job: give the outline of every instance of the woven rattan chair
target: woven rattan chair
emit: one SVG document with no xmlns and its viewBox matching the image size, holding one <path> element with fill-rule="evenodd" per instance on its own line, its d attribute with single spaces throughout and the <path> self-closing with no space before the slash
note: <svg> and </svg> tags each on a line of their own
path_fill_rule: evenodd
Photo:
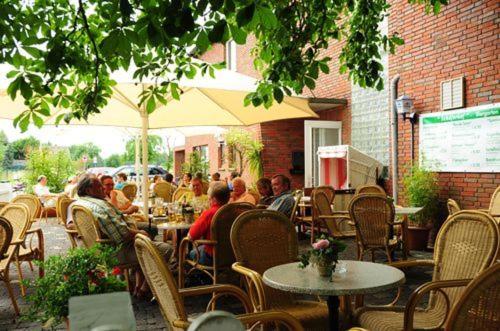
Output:
<svg viewBox="0 0 500 331">
<path fill-rule="evenodd" d="M 97 220 L 89 209 L 83 206 L 76 205 L 71 208 L 71 210 L 73 217 L 73 221 L 84 246 L 89 248 L 97 243 L 104 244 L 113 244 L 112 240 L 104 238 L 104 237 L 100 230 L 98 221 Z M 133 269 L 137 267 L 137 264 L 121 264 L 117 266 L 124 271 L 125 279 L 127 283 L 127 289 L 131 289 L 131 286 L 129 272 Z"/>
<path fill-rule="evenodd" d="M 498 186 L 492 195 L 490 202 L 489 208 L 489 212 L 497 222 L 499 225 L 500 223 L 500 186 Z"/>
<path fill-rule="evenodd" d="M 165 182 L 156 183 L 153 190 L 155 195 L 160 198 L 163 198 L 165 202 L 170 202 L 172 201 L 172 197 L 175 190 L 175 188 L 169 183 Z"/>
<path fill-rule="evenodd" d="M 127 197 L 128 200 L 133 201 L 134 201 L 135 198 L 137 194 L 138 188 L 136 184 L 132 183 L 127 183 L 122 189 L 123 194 Z"/>
<path fill-rule="evenodd" d="M 184 194 L 189 193 L 187 192 L 192 192 L 189 188 L 185 187 L 178 187 L 174 192 L 172 197 L 172 201 L 175 202 L 180 200 Z"/>
<path fill-rule="evenodd" d="M 447 331 L 473 331 L 477 330 L 486 331 L 496 331 L 500 330 L 500 263 L 496 263 L 491 267 L 487 269 L 471 281 L 458 301 L 450 313 L 445 329 Z"/>
<path fill-rule="evenodd" d="M 293 192 L 294 200 L 295 200 L 291 213 L 290 217 L 290 221 L 294 224 L 298 223 L 297 217 L 299 217 L 298 213 L 299 205 L 303 196 L 303 191 L 301 190 L 296 190 Z"/>
<path fill-rule="evenodd" d="M 390 238 L 391 229 L 395 224 L 400 225 L 401 222 L 395 222 L 395 212 L 393 203 L 385 195 L 383 196 L 379 193 L 373 194 L 360 194 L 355 196 L 351 201 L 349 207 L 350 218 L 354 224 L 356 231 L 356 238 L 358 253 L 358 260 L 363 260 L 365 253 L 371 252 L 372 261 L 374 261 L 374 252 L 378 250 L 385 252 L 389 262 L 392 262 L 391 254 L 400 244 L 397 238 Z M 406 259 L 406 255 L 403 249 L 403 259 Z"/>
<path fill-rule="evenodd" d="M 386 192 L 385 191 L 381 186 L 377 185 L 361 185 L 363 186 L 358 186 L 355 191 L 355 195 L 364 194 L 382 194 L 385 196 L 386 196 Z"/>
<path fill-rule="evenodd" d="M 235 297 L 243 304 L 246 312 L 252 311 L 252 307 L 247 295 L 240 289 L 231 285 L 215 285 L 195 287 L 187 289 L 178 289 L 174 277 L 156 248 L 152 243 L 150 239 L 143 235 L 137 235 L 135 241 L 135 246 L 138 259 L 147 281 L 159 305 L 162 314 L 171 331 L 186 330 L 190 324 L 184 306 L 184 297 L 211 294 L 213 295 L 212 301 L 221 296 L 228 295 Z M 291 316 L 285 313 L 279 312 L 265 312 L 240 315 L 236 317 L 245 324 L 253 324 L 258 321 L 263 322 L 279 321 L 284 324 L 291 330 L 303 330 L 299 322 Z"/>
<path fill-rule="evenodd" d="M 202 183 L 202 190 L 203 194 L 208 194 L 209 187 L 209 183 L 207 181 L 203 180 Z"/>
<path fill-rule="evenodd" d="M 313 211 L 313 223 L 317 224 L 319 230 L 323 225 L 327 229 L 330 236 L 337 238 L 353 237 L 356 233 L 350 224 L 349 226 L 350 217 L 347 211 L 332 211 L 332 202 L 324 191 L 318 191 L 314 190 L 311 199 Z M 313 224 L 312 228 L 314 228 Z"/>
<path fill-rule="evenodd" d="M 33 224 L 36 220 L 36 218 L 43 209 L 44 208 L 41 204 L 39 198 L 33 195 L 27 194 L 23 194 L 17 196 L 12 199 L 12 203 L 18 203 L 23 204 L 28 208 L 30 217 L 30 225 L 27 231 L 27 236 L 25 240 L 25 244 L 20 247 L 18 252 L 19 260 L 28 262 L 31 271 L 33 271 L 33 267 L 32 260 L 44 260 L 44 237 L 42 229 L 37 227 L 34 227 Z M 36 236 L 38 246 L 35 247 L 33 243 L 34 236 Z M 39 269 L 39 276 L 43 277 L 43 269 Z"/>
<path fill-rule="evenodd" d="M 15 315 L 19 315 L 19 309 L 17 303 L 16 298 L 13 292 L 10 281 L 10 276 L 9 271 L 11 262 L 12 262 L 19 247 L 20 241 L 17 245 L 12 241 L 13 237 L 13 229 L 11 225 L 7 219 L 3 217 L 0 217 L 0 279 L 4 282 L 7 289 L 8 294 L 10 298 L 15 311 Z"/>
<path fill-rule="evenodd" d="M 461 210 L 460 206 L 459 205 L 456 201 L 452 199 L 448 199 L 447 202 L 447 207 L 449 215 L 450 216 Z"/>
<path fill-rule="evenodd" d="M 268 269 L 275 266 L 296 261 L 298 256 L 298 245 L 297 236 L 294 226 L 286 216 L 279 212 L 267 210 L 253 210 L 242 214 L 236 220 L 231 230 L 231 242 L 237 262 L 233 265 L 233 269 L 244 276 L 247 289 L 255 311 L 265 311 L 271 309 L 283 310 L 291 314 L 301 322 L 306 330 L 323 330 L 327 328 L 328 311 L 326 304 L 318 301 L 311 301 L 299 300 L 297 295 L 291 293 L 270 288 L 263 283 L 262 274 Z"/>
<path fill-rule="evenodd" d="M 16 246 L 9 248 L 7 260 L 3 260 L 1 263 L 5 273 L 4 278 L 8 276 L 8 270 L 3 267 L 5 262 L 15 261 L 19 279 L 19 283 L 21 290 L 21 294 L 24 296 L 26 292 L 23 283 L 23 276 L 20 261 L 21 263 L 20 251 L 25 243 L 28 230 L 31 224 L 31 217 L 29 209 L 25 204 L 15 203 L 11 203 L 0 211 L 0 216 L 6 219 L 11 225 L 13 231 L 11 244 Z M 40 267 L 40 274 L 43 275 L 43 271 Z"/>
<path fill-rule="evenodd" d="M 75 200 L 64 196 L 59 199 L 56 207 L 57 213 L 57 217 L 60 223 L 64 228 L 67 235 L 70 241 L 72 248 L 78 247 L 77 242 L 78 234 L 77 230 L 68 228 L 67 224 L 68 214 L 68 208 Z"/>
<path fill-rule="evenodd" d="M 386 306 L 378 307 L 364 307 L 358 310 L 356 314 L 360 326 L 370 330 L 402 330 L 441 329 L 446 319 L 450 309 L 459 299 L 464 290 L 463 280 L 474 278 L 493 263 L 499 247 L 499 231 L 498 226 L 493 218 L 484 212 L 464 210 L 457 213 L 448 218 L 441 228 L 436 239 L 434 256 L 433 260 L 400 261 L 390 265 L 400 268 L 405 268 L 415 266 L 432 266 L 434 270 L 432 281 L 421 286 L 412 293 L 405 307 Z M 421 298 L 430 292 L 429 302 L 426 308 L 422 309 L 417 308 Z"/>
<path fill-rule="evenodd" d="M 238 216 L 244 212 L 254 208 L 253 204 L 245 203 L 231 203 L 223 206 L 217 211 L 212 220 L 210 231 L 210 240 L 203 239 L 193 241 L 186 237 L 181 242 L 179 252 L 179 271 L 178 276 L 179 288 L 184 288 L 185 277 L 198 270 L 208 275 L 213 281 L 213 285 L 218 283 L 218 275 L 223 271 L 230 269 L 235 260 L 234 254 L 230 242 L 230 233 L 232 225 Z M 201 245 L 213 245 L 213 260 L 211 266 L 199 264 L 198 257 L 193 260 L 186 258 L 190 243 L 196 249 Z M 186 273 L 186 267 L 188 268 Z"/>
</svg>

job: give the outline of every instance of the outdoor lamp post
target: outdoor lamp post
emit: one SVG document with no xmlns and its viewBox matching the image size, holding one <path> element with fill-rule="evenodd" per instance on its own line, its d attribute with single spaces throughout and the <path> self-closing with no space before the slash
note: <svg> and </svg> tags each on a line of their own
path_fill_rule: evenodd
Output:
<svg viewBox="0 0 500 331">
<path fill-rule="evenodd" d="M 406 95 L 403 95 L 395 100 L 395 104 L 397 113 L 403 115 L 403 120 L 409 119 L 411 126 L 411 162 L 413 167 L 414 153 L 414 125 L 417 119 L 417 115 L 413 108 L 414 104 L 413 99 Z"/>
</svg>

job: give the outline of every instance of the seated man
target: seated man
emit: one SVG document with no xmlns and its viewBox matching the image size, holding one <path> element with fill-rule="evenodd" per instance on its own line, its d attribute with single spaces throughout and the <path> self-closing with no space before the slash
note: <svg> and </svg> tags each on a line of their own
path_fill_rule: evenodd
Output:
<svg viewBox="0 0 500 331">
<path fill-rule="evenodd" d="M 209 190 L 208 188 L 209 192 L 213 186 L 218 184 L 223 183 L 225 184 L 226 183 L 219 178 L 221 178 L 219 173 L 217 172 L 216 172 L 212 174 L 210 183 L 209 184 Z"/>
<path fill-rule="evenodd" d="M 47 177 L 43 175 L 40 175 L 37 180 L 37 184 L 33 187 L 34 194 L 38 197 L 40 198 L 40 200 L 44 207 L 55 207 L 57 195 L 50 192 L 49 188 L 47 186 Z"/>
<path fill-rule="evenodd" d="M 148 235 L 145 231 L 129 228 L 127 224 L 127 217 L 114 206 L 106 200 L 106 196 L 104 188 L 99 180 L 95 177 L 85 176 L 78 182 L 78 188 L 79 204 L 84 206 L 91 210 L 98 222 L 100 231 L 116 245 L 122 245 L 117 255 L 118 260 L 120 264 L 134 264 L 138 263 L 134 245 L 134 238 L 138 233 Z M 173 251 L 171 246 L 165 243 L 152 241 L 157 248 L 168 263 L 172 255 Z M 139 273 L 137 276 L 135 292 L 138 296 L 147 291 L 147 284 Z"/>
<path fill-rule="evenodd" d="M 188 238 L 191 240 L 205 239 L 210 240 L 210 229 L 212 220 L 215 214 L 221 206 L 225 205 L 229 201 L 230 192 L 226 185 L 220 184 L 212 186 L 209 199 L 210 203 L 210 208 L 202 213 L 189 230 Z M 202 245 L 198 247 L 200 258 L 198 262 L 204 265 L 212 265 L 213 247 L 208 245 Z M 195 250 L 192 250 L 189 254 L 189 258 L 193 260 L 196 256 Z"/>
<path fill-rule="evenodd" d="M 291 191 L 290 190 L 290 182 L 289 178 L 283 175 L 279 174 L 274 176 L 271 181 L 272 188 L 275 198 L 274 202 L 266 209 L 280 211 L 288 217 L 290 217 L 294 206 L 295 200 Z"/>
<path fill-rule="evenodd" d="M 167 173 L 165 176 L 165 181 L 171 185 L 175 188 L 177 188 L 177 186 L 173 181 L 174 177 L 171 173 Z"/>
<path fill-rule="evenodd" d="M 201 180 L 197 178 L 193 178 L 191 182 L 192 187 L 191 191 L 186 192 L 179 197 L 178 201 L 183 202 L 190 203 L 193 207 L 197 206 L 202 209 L 207 209 L 209 206 L 209 199 L 207 195 L 203 193 L 203 185 Z"/>
<path fill-rule="evenodd" d="M 231 203 L 238 202 L 245 202 L 250 203 L 254 205 L 256 205 L 257 202 L 254 196 L 247 192 L 246 187 L 245 181 L 241 178 L 237 177 L 239 178 L 235 178 L 232 182 L 233 186 L 233 191 L 229 202 Z"/>
<path fill-rule="evenodd" d="M 115 185 L 115 189 L 117 190 L 121 190 L 127 184 L 127 176 L 125 173 L 121 172 L 116 175 L 117 181 Z"/>
</svg>

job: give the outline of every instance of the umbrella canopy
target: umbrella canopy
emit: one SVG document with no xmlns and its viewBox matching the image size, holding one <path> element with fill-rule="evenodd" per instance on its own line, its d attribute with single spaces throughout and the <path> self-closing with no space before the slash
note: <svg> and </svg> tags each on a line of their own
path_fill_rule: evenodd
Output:
<svg viewBox="0 0 500 331">
<path fill-rule="evenodd" d="M 198 75 L 193 79 L 185 79 L 178 82 L 181 90 L 180 101 L 167 96 L 167 105 L 159 104 L 153 113 L 149 114 L 142 108 L 138 106 L 140 93 L 153 83 L 153 79 L 138 83 L 133 77 L 131 68 L 128 72 L 120 71 L 113 73 L 112 77 L 117 83 L 113 88 L 113 94 L 108 103 L 100 113 L 91 115 L 87 121 L 72 120 L 70 125 L 88 125 L 142 128 L 142 156 L 143 175 L 142 192 L 147 192 L 148 161 L 147 134 L 149 129 L 171 128 L 193 126 L 243 126 L 272 121 L 285 119 L 319 117 L 309 106 L 309 99 L 301 97 L 285 97 L 282 103 L 275 102 L 268 110 L 263 106 L 255 107 L 251 105 L 245 107 L 243 103 L 244 97 L 256 88 L 256 79 L 225 69 L 215 71 L 215 77 Z M 13 101 L 6 92 L 8 82 L 0 82 L 0 118 L 13 120 L 26 108 L 21 97 Z M 45 120 L 45 124 L 55 124 L 55 119 L 58 114 L 67 110 L 51 109 L 52 116 Z M 148 207 L 147 194 L 143 194 L 144 202 L 144 210 L 147 214 Z M 8 68 L 4 65 L 0 70 L 0 77 L 4 77 Z"/>
</svg>

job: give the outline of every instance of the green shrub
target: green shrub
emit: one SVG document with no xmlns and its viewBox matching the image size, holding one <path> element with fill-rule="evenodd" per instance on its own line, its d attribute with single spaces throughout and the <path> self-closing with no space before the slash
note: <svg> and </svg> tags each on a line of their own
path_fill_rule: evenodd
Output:
<svg viewBox="0 0 500 331">
<path fill-rule="evenodd" d="M 126 286 L 125 282 L 119 279 L 118 274 L 122 272 L 117 268 L 116 247 L 96 245 L 89 249 L 85 248 L 70 249 L 66 256 L 59 255 L 50 257 L 44 262 L 38 264 L 44 268 L 45 275 L 31 283 L 28 282 L 28 286 L 34 287 L 34 292 L 26 297 L 31 306 L 24 315 L 22 319 L 44 323 L 46 327 L 54 327 L 61 322 L 63 317 L 68 317 L 68 302 L 71 297 L 77 296 L 116 292 L 124 290 Z"/>
<path fill-rule="evenodd" d="M 237 170 L 241 175 L 248 164 L 250 172 L 256 181 L 263 176 L 264 171 L 262 162 L 261 153 L 264 147 L 261 141 L 254 138 L 250 131 L 240 129 L 230 129 L 225 135 L 225 140 L 228 147 L 234 149 L 239 160 L 230 160 L 238 164 L 239 162 L 240 169 Z"/>
<path fill-rule="evenodd" d="M 418 166 L 415 166 L 411 168 L 410 174 L 403 179 L 407 201 L 410 206 L 424 207 L 421 212 L 411 218 L 411 220 L 416 222 L 421 225 L 425 225 L 429 223 L 429 221 L 434 221 L 438 210 L 438 186 L 436 173 L 428 171 Z"/>
<path fill-rule="evenodd" d="M 197 151 L 193 151 L 189 156 L 189 161 L 183 164 L 182 165 L 182 171 L 185 173 L 189 172 L 190 173 L 194 176 L 196 175 L 195 174 L 199 172 L 203 174 L 203 178 L 208 179 L 209 165 L 208 161 L 202 159 L 201 154 Z"/>
<path fill-rule="evenodd" d="M 27 185 L 27 191 L 31 192 L 33 186 L 37 184 L 37 180 L 40 175 L 44 175 L 47 177 L 49 190 L 55 193 L 63 191 L 64 187 L 66 184 L 68 177 L 74 174 L 74 166 L 67 149 L 62 149 L 47 147 L 33 150 L 28 154 L 26 168 L 25 178 Z"/>
</svg>

